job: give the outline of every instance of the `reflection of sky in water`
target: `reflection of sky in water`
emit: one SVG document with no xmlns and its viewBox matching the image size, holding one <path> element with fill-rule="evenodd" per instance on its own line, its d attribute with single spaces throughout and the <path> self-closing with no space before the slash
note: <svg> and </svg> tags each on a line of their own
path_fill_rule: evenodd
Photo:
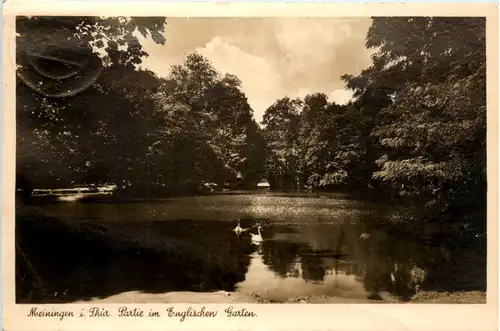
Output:
<svg viewBox="0 0 500 331">
<path fill-rule="evenodd" d="M 319 197 L 289 197 L 263 194 L 253 195 L 248 194 L 244 195 L 222 195 L 178 198 L 172 199 L 163 199 L 156 201 L 144 203 L 118 204 L 103 204 L 97 208 L 91 204 L 69 203 L 44 205 L 44 214 L 72 217 L 98 218 L 102 221 L 159 221 L 185 219 L 233 221 L 237 218 L 245 217 L 252 218 L 271 218 L 278 221 L 293 222 L 301 218 L 301 222 L 320 222 L 333 223 L 342 222 L 356 214 L 361 204 L 357 201 Z"/>
<path fill-rule="evenodd" d="M 251 260 L 245 280 L 237 285 L 238 291 L 248 293 L 255 293 L 270 300 L 281 301 L 285 301 L 292 297 L 301 296 L 305 296 L 303 297 L 320 295 L 355 298 L 362 298 L 366 297 L 366 292 L 361 282 L 353 275 L 348 275 L 341 271 L 336 274 L 326 274 L 323 282 L 317 282 L 307 281 L 302 278 L 302 273 L 300 261 L 295 262 L 291 269 L 295 269 L 295 273 L 296 277 L 291 276 L 287 277 L 282 277 L 269 270 L 268 266 L 264 264 L 261 254 L 253 253 L 251 256 Z"/>
<path fill-rule="evenodd" d="M 414 267 L 422 268 L 430 285 L 439 289 L 458 287 L 468 289 L 481 287 L 484 279 L 484 269 L 475 255 L 454 250 L 448 251 L 438 244 L 433 246 L 386 232 L 379 224 L 394 215 L 400 215 L 400 209 L 337 197 L 299 196 L 281 196 L 273 194 L 249 194 L 235 195 L 225 194 L 212 196 L 190 197 L 126 204 L 61 203 L 24 207 L 23 214 L 45 215 L 68 221 L 65 228 L 55 224 L 50 239 L 40 240 L 38 229 L 32 227 L 41 223 L 25 219 L 27 243 L 33 244 L 30 251 L 46 270 L 43 278 L 55 287 L 71 285 L 70 292 L 76 298 L 100 295 L 104 296 L 137 289 L 151 292 L 232 290 L 236 287 L 239 291 L 256 294 L 266 299 L 281 302 L 298 297 L 317 296 L 331 296 L 343 298 L 365 298 L 368 294 L 388 291 L 403 296 L 411 285 L 411 274 Z M 81 236 L 64 243 L 66 250 L 61 250 L 59 244 L 50 249 L 48 242 L 65 240 L 79 231 L 92 240 L 87 243 Z M 251 243 L 251 234 L 257 234 L 256 222 L 262 223 L 263 244 L 257 247 Z M 234 232 L 237 218 L 241 218 L 241 227 L 250 229 L 238 236 Z M 390 275 L 398 265 L 398 275 Z M 52 259 L 55 264 L 45 268 Z M 89 226 L 78 221 L 91 222 Z M 96 254 L 88 258 L 89 251 Z M 390 280 L 398 276 L 396 283 Z M 86 284 L 82 285 L 84 275 Z"/>
</svg>

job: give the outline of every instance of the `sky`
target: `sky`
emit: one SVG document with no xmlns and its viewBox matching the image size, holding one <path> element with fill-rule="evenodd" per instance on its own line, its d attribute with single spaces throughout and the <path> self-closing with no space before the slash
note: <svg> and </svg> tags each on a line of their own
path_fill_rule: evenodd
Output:
<svg viewBox="0 0 500 331">
<path fill-rule="evenodd" d="M 254 113 L 255 119 L 260 123 L 266 109 L 278 99 L 285 96 L 302 98 L 309 93 L 321 92 L 329 96 L 330 100 L 340 104 L 348 102 L 353 94 L 344 88 L 345 84 L 339 77 L 344 74 L 356 74 L 371 65 L 370 52 L 365 46 L 366 34 L 371 23 L 371 18 L 167 18 L 165 35 L 167 42 L 163 45 L 154 44 L 153 40 L 141 38 L 141 42 L 149 57 L 143 60 L 143 67 L 150 70 L 163 77 L 168 74 L 172 65 L 182 63 L 188 53 L 198 52 L 210 60 L 219 72 L 235 74 L 242 82 L 242 88 Z"/>
</svg>

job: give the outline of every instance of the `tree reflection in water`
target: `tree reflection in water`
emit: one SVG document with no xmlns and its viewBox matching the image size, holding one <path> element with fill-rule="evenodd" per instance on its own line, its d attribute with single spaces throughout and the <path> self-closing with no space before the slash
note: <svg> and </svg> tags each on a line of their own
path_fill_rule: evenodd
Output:
<svg viewBox="0 0 500 331">
<path fill-rule="evenodd" d="M 16 292 L 18 302 L 46 303 L 53 302 L 68 302 L 108 296 L 134 290 L 150 293 L 162 293 L 172 291 L 208 291 L 221 290 L 232 291 L 237 283 L 245 279 L 250 259 L 249 255 L 254 249 L 249 242 L 240 240 L 232 233 L 228 233 L 226 223 L 205 221 L 201 222 L 187 221 L 109 223 L 99 226 L 95 223 L 91 224 L 68 220 L 41 218 L 19 218 L 16 225 L 16 243 L 18 247 L 16 258 L 16 271 L 17 275 Z M 66 293 L 61 298 L 58 293 Z"/>
<path fill-rule="evenodd" d="M 364 285 L 368 299 L 382 300 L 381 292 L 387 292 L 405 301 L 411 298 L 419 288 L 438 291 L 471 290 L 485 290 L 484 276 L 472 282 L 470 275 L 480 275 L 481 269 L 481 259 L 477 260 L 478 273 L 471 273 L 462 262 L 480 256 L 480 252 L 458 251 L 460 258 L 451 263 L 450 250 L 442 245 L 438 246 L 427 245 L 423 242 L 368 226 L 350 225 L 331 226 L 330 231 L 338 232 L 337 240 L 331 240 L 331 250 L 314 250 L 311 244 L 306 241 L 266 240 L 263 245 L 263 262 L 274 272 L 281 277 L 300 277 L 305 281 L 320 283 L 324 281 L 326 277 L 340 274 L 353 275 Z M 300 228 L 288 226 L 275 226 L 273 231 L 289 234 L 287 238 L 300 238 Z M 363 231 L 369 231 L 368 239 L 361 239 L 358 234 Z M 459 273 L 469 275 L 469 277 L 461 277 Z M 272 237 L 272 233 L 268 229 L 267 234 Z"/>
<path fill-rule="evenodd" d="M 273 271 L 282 277 L 286 277 L 293 274 L 298 274 L 298 272 L 293 271 L 300 247 L 300 244 L 295 242 L 271 240 L 268 239 L 263 242 L 262 247 L 263 262 Z M 266 238 L 272 238 L 274 233 L 272 228 L 267 228 L 265 232 Z M 284 232 L 291 232 L 294 230 L 286 226 L 280 229 Z"/>
<path fill-rule="evenodd" d="M 366 220 L 360 217 L 360 221 L 326 225 L 308 221 L 284 222 L 273 221 L 263 222 L 263 243 L 258 246 L 252 245 L 248 231 L 237 236 L 232 230 L 235 224 L 222 221 L 177 220 L 146 222 L 92 222 L 69 219 L 52 219 L 45 217 L 16 217 L 16 244 L 18 248 L 16 258 L 16 294 L 18 303 L 68 302 L 108 296 L 133 290 L 151 293 L 162 293 L 172 291 L 200 291 L 233 290 L 248 277 L 260 277 L 247 274 L 251 257 L 256 255 L 278 279 L 292 278 L 317 286 L 333 286 L 331 280 L 349 274 L 366 290 L 366 298 L 381 299 L 381 292 L 387 292 L 403 300 L 408 300 L 415 292 L 417 284 L 423 289 L 444 291 L 485 289 L 485 258 L 481 257 L 484 247 L 457 243 L 453 246 L 419 240 L 384 230 L 373 213 Z M 256 222 L 248 215 L 242 222 L 242 227 L 250 227 Z M 295 296 L 293 285 L 288 295 Z"/>
</svg>

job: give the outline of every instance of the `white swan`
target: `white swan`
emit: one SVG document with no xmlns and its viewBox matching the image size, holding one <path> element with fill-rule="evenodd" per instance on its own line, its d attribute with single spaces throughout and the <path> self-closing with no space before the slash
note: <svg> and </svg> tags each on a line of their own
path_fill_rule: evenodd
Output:
<svg viewBox="0 0 500 331">
<path fill-rule="evenodd" d="M 261 227 L 260 225 L 257 226 L 258 234 L 251 234 L 251 239 L 254 244 L 258 244 L 262 243 L 263 239 L 260 231 Z"/>
<path fill-rule="evenodd" d="M 370 235 L 371 234 L 366 233 L 362 233 L 360 236 L 360 239 L 365 239 L 363 240 L 369 239 Z"/>
<path fill-rule="evenodd" d="M 238 223 L 236 227 L 235 227 L 233 231 L 237 233 L 238 234 L 239 234 L 248 230 L 247 228 L 242 228 L 240 224 L 240 220 L 238 219 L 237 221 Z"/>
<path fill-rule="evenodd" d="M 77 193 L 77 194 L 65 196 L 61 196 L 57 198 L 57 200 L 62 201 L 71 202 L 75 202 L 85 197 L 85 195 L 81 193 Z"/>
</svg>

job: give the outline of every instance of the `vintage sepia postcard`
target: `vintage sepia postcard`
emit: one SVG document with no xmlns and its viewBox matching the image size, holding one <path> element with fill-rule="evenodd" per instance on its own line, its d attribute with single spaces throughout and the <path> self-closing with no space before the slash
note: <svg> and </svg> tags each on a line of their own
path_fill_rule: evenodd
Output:
<svg viewBox="0 0 500 331">
<path fill-rule="evenodd" d="M 306 4 L 94 2 L 11 1 L 5 4 L 3 20 L 2 209 L 2 261 L 3 323 L 6 331 L 74 330 L 497 330 L 498 250 L 497 226 L 498 23 L 496 4 Z"/>
</svg>

